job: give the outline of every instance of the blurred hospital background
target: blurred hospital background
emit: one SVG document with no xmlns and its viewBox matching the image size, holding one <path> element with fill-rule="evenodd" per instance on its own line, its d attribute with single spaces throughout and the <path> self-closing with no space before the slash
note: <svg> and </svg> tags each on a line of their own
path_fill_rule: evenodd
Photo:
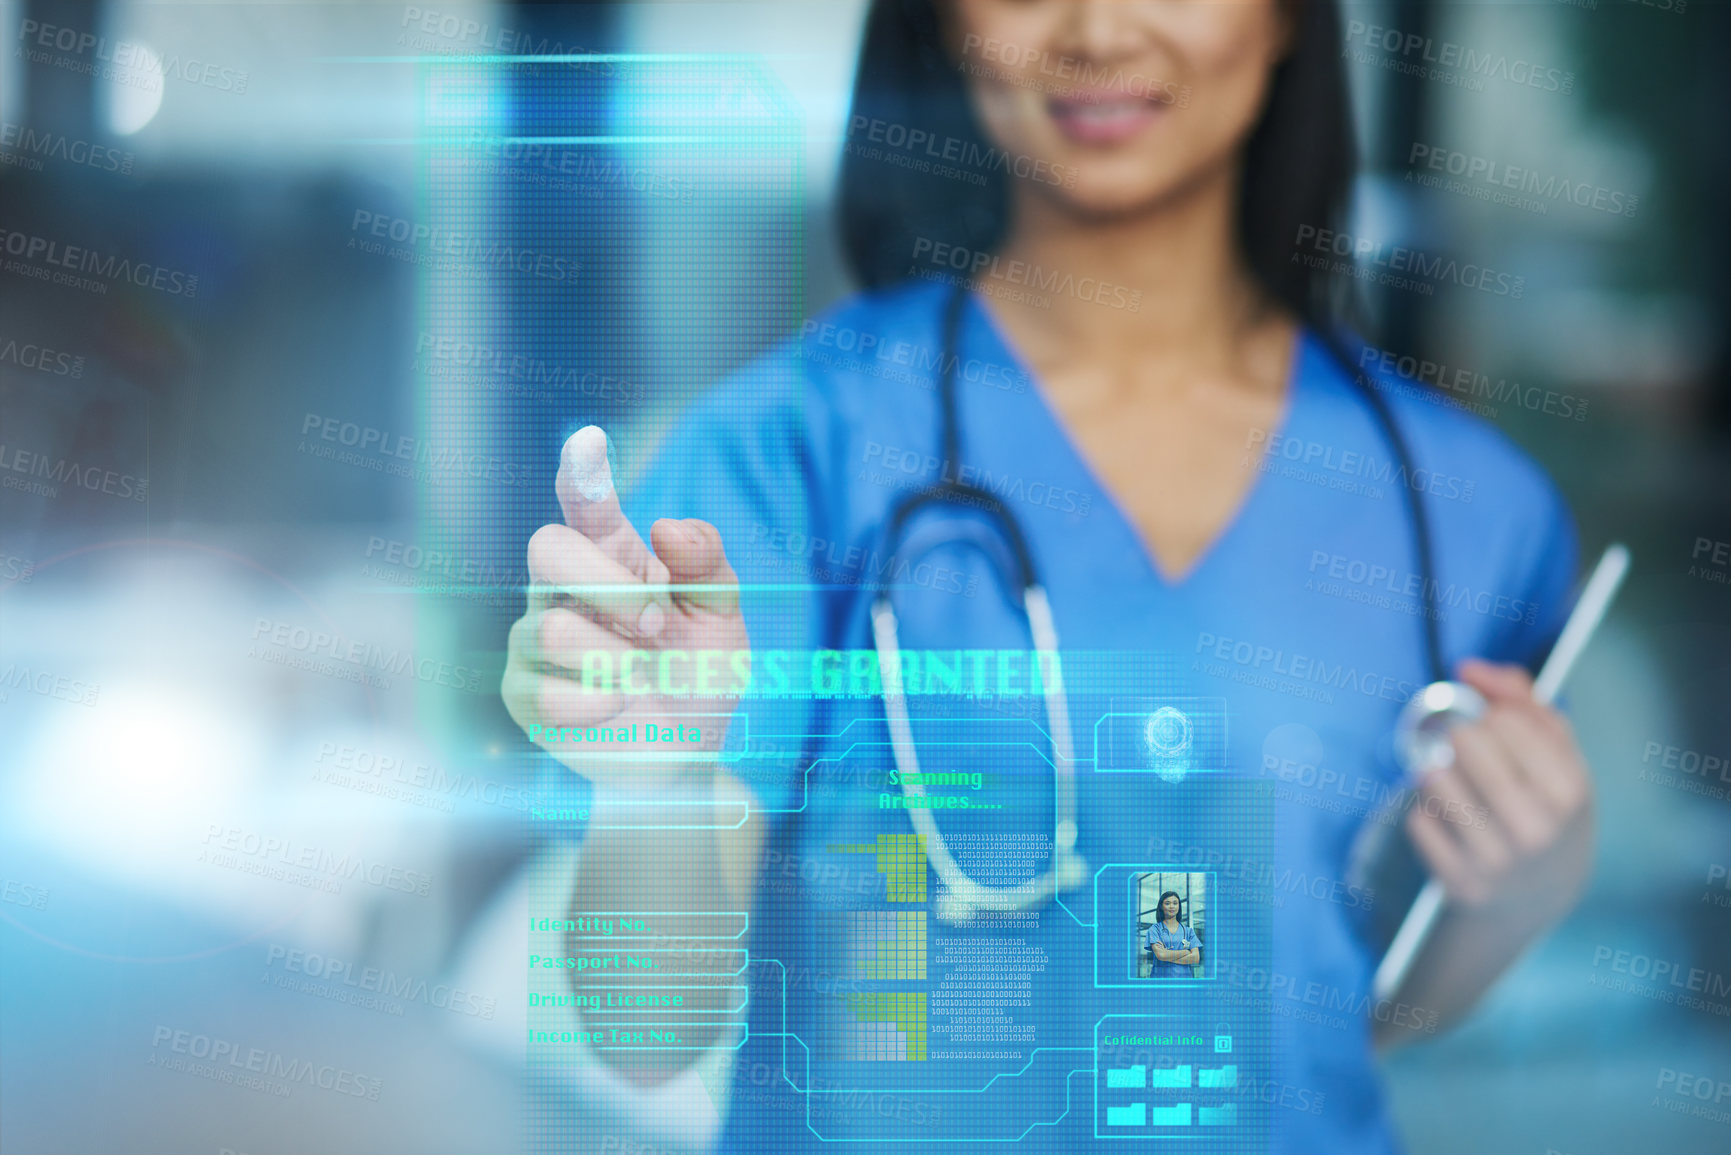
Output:
<svg viewBox="0 0 1731 1155">
<path fill-rule="evenodd" d="M 528 533 L 557 514 L 550 479 L 560 443 L 584 423 L 608 427 L 627 475 L 689 398 L 849 290 L 830 224 L 863 4 L 856 0 L 551 5 L 495 3 L 359 4 L 5 0 L 0 13 L 0 853 L 0 1150 L 19 1152 L 497 1151 L 531 1149 L 698 1152 L 711 1142 L 733 1078 L 715 1063 L 652 1093 L 523 1069 L 524 975 L 508 951 L 533 869 L 568 870 L 578 848 L 530 831 L 526 806 L 574 792 L 530 756 L 495 696 Z M 1396 1111 L 1412 1152 L 1725 1151 L 1731 1126 L 1694 1116 L 1675 1076 L 1731 1080 L 1731 311 L 1731 10 L 1703 0 L 1408 2 L 1345 7 L 1363 163 L 1353 235 L 1473 260 L 1522 279 L 1520 299 L 1443 287 L 1433 295 L 1362 288 L 1362 327 L 1371 344 L 1503 427 L 1547 467 L 1573 504 L 1588 561 L 1612 539 L 1633 548 L 1633 578 L 1567 695 L 1599 788 L 1602 834 L 1595 884 L 1578 912 L 1509 974 L 1462 1029 L 1387 1058 Z M 1557 86 L 1437 83 L 1406 70 L 1420 43 L 1463 45 L 1556 71 Z M 162 1063 L 256 1049 L 344 1073 L 290 1097 Z M 1484 173 L 1516 167 L 1590 195 L 1498 197 Z"/>
</svg>

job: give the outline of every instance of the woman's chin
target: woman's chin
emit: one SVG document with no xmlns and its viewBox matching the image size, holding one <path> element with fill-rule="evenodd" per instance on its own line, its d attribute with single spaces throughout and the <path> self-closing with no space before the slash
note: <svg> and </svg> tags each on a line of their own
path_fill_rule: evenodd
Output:
<svg viewBox="0 0 1731 1155">
<path fill-rule="evenodd" d="M 1070 215 L 1086 221 L 1107 221 L 1132 218 L 1157 209 L 1170 198 L 1171 187 L 1168 182 L 1150 182 L 1145 179 L 1130 181 L 1104 174 L 1091 177 L 1083 171 L 1071 187 L 1048 187 L 1044 191 Z"/>
</svg>

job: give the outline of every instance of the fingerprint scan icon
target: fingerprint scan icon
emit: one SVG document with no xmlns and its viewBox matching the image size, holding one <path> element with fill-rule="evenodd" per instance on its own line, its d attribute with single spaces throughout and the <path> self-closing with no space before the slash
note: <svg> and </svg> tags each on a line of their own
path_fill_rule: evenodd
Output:
<svg viewBox="0 0 1731 1155">
<path fill-rule="evenodd" d="M 1150 767 L 1166 781 L 1178 783 L 1189 769 L 1192 728 L 1190 720 L 1181 710 L 1165 705 L 1148 716 L 1143 728 L 1143 740 Z"/>
</svg>

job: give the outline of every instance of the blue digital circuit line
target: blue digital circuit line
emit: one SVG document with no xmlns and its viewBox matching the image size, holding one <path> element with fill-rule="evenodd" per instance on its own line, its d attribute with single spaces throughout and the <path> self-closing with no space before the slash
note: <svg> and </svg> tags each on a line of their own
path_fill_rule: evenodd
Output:
<svg viewBox="0 0 1731 1155">
<path fill-rule="evenodd" d="M 1038 721 L 1031 718 L 913 718 L 909 721 L 915 725 L 937 724 L 941 722 L 975 724 L 1022 724 L 1034 727 L 1044 739 L 1050 742 L 1051 736 Z M 808 738 L 837 739 L 845 737 L 848 731 L 857 725 L 876 725 L 884 720 L 874 716 L 873 718 L 850 718 L 839 732 L 773 733 L 763 733 L 756 736 L 766 739 L 804 739 Z M 1093 761 L 1093 759 L 1077 759 L 1077 761 Z M 880 740 L 877 744 L 889 744 Z"/>
<path fill-rule="evenodd" d="M 1097 922 L 1085 922 L 1073 911 L 1067 905 L 1060 894 L 1054 893 L 1053 897 L 1055 904 L 1066 912 L 1080 927 L 1090 929 L 1097 929 Z"/>
<path fill-rule="evenodd" d="M 733 823 L 651 824 L 593 824 L 591 829 L 628 830 L 718 830 L 741 829 L 752 812 L 746 803 L 700 801 L 687 803 L 646 801 L 642 804 L 676 808 L 680 806 L 702 807 L 737 806 L 742 810 L 740 821 Z M 860 748 L 887 747 L 894 744 L 885 739 L 859 739 L 839 752 L 814 759 L 801 773 L 802 802 L 797 807 L 759 807 L 759 813 L 803 813 L 810 804 L 810 774 L 824 763 L 840 764 Z M 1049 745 L 1052 738 L 1040 723 L 1031 719 L 966 718 L 914 719 L 916 726 L 942 723 L 979 725 L 992 724 L 1032 726 Z M 764 740 L 842 739 L 855 725 L 876 725 L 881 719 L 853 718 L 836 733 L 766 733 L 755 736 Z M 1056 769 L 1056 763 L 1038 741 L 1015 740 L 996 742 L 960 741 L 929 741 L 927 746 L 1024 746 L 1030 748 L 1051 768 Z M 1078 757 L 1073 761 L 1078 765 L 1096 763 L 1097 757 Z M 734 762 L 754 757 L 748 746 Z"/>
<path fill-rule="evenodd" d="M 823 763 L 840 763 L 861 747 L 889 747 L 894 743 L 886 739 L 862 739 L 854 742 L 842 751 L 814 759 L 802 772 L 802 801 L 798 807 L 760 808 L 765 813 L 802 813 L 809 804 L 809 777 L 812 771 Z M 995 724 L 1032 726 L 1049 744 L 1052 738 L 1039 723 L 1031 719 L 961 718 L 912 719 L 915 725 L 944 723 L 957 724 Z M 924 744 L 931 746 L 959 746 L 972 748 L 984 746 L 1027 746 L 1055 771 L 1056 763 L 1037 741 L 1016 740 L 987 742 L 969 741 L 931 741 Z M 763 739 L 797 740 L 811 738 L 840 740 L 856 725 L 877 725 L 882 719 L 851 718 L 839 733 L 760 734 L 755 737 Z M 1073 760 L 1077 765 L 1094 763 L 1097 759 L 1077 757 Z M 749 748 L 741 754 L 740 761 L 753 756 Z"/>
<path fill-rule="evenodd" d="M 795 1035 L 787 1031 L 763 1034 L 758 1037 L 783 1037 L 782 1079 L 797 1093 L 803 1096 L 806 1106 L 805 1122 L 808 1131 L 822 1143 L 883 1143 L 910 1144 L 975 1142 L 1009 1143 L 1020 1142 L 1036 1128 L 1055 1126 L 1066 1118 L 1072 1108 L 1070 1082 L 1076 1073 L 1097 1074 L 1097 1067 L 1072 1068 L 1065 1073 L 1065 1108 L 1055 1119 L 1033 1121 L 1017 1136 L 998 1139 L 959 1138 L 952 1136 L 928 1138 L 905 1138 L 887 1139 L 877 1136 L 854 1138 L 836 1138 L 822 1135 L 813 1124 L 810 1117 L 814 1094 L 883 1094 L 982 1093 L 986 1088 L 967 1090 L 952 1088 L 909 1088 L 903 1087 L 868 1089 L 829 1088 L 815 1093 L 799 1087 L 788 1078 L 785 1054 L 787 1038 L 793 1038 L 805 1054 L 806 1078 L 810 1080 L 810 1048 Z M 1094 1047 L 1041 1047 L 1032 1052 L 1081 1050 L 1093 1053 Z"/>
<path fill-rule="evenodd" d="M 787 969 L 782 960 L 769 956 L 759 956 L 751 961 L 775 964 L 780 971 L 782 978 L 782 1031 L 761 1034 L 757 1037 L 779 1037 L 783 1038 L 782 1077 L 792 1090 L 809 1098 L 812 1094 L 848 1094 L 861 1093 L 872 1094 L 896 1092 L 973 1094 L 982 1093 L 1000 1078 L 1021 1076 L 1033 1065 L 1034 1057 L 1042 1051 L 1094 1051 L 1092 1046 L 1036 1047 L 1030 1052 L 1028 1062 L 1018 1071 L 994 1073 L 980 1088 L 929 1088 L 911 1087 L 845 1088 L 826 1088 L 819 1093 L 793 1083 L 789 1076 L 785 1041 L 792 1038 L 804 1052 L 808 1084 L 810 1077 L 811 1048 L 798 1035 L 787 1028 Z"/>
<path fill-rule="evenodd" d="M 660 809 L 686 807 L 699 807 L 713 810 L 725 806 L 730 808 L 737 806 L 742 812 L 739 821 L 734 823 L 646 824 L 620 823 L 601 824 L 592 822 L 587 829 L 598 830 L 696 830 L 700 829 L 721 830 L 734 830 L 742 828 L 749 819 L 752 810 L 747 802 L 704 800 L 685 802 L 652 799 L 644 799 L 641 803 L 627 799 L 618 800 L 612 804 L 623 809 L 639 804 Z"/>
<path fill-rule="evenodd" d="M 1064 1075 L 1065 1102 L 1063 1111 L 1053 1119 L 1032 1121 L 1017 1136 L 994 1139 L 968 1138 L 964 1140 L 951 1136 L 927 1138 L 897 1138 L 892 1140 L 874 1136 L 857 1138 L 833 1138 L 820 1134 L 811 1121 L 812 1095 L 806 1094 L 806 1128 L 823 1143 L 875 1143 L 918 1144 L 939 1143 L 954 1144 L 960 1142 L 1019 1143 L 1038 1127 L 1054 1127 L 1067 1118 L 1072 1107 L 1070 1083 L 1076 1073 L 1096 1074 L 1097 1068 L 1072 1068 Z M 928 1090 L 903 1088 L 885 1088 L 882 1093 L 933 1093 Z M 1092 1052 L 1093 1047 L 1081 1048 L 1037 1048 L 1034 1054 L 1041 1050 L 1086 1050 Z M 943 1093 L 945 1089 L 938 1089 L 938 1093 Z"/>
</svg>

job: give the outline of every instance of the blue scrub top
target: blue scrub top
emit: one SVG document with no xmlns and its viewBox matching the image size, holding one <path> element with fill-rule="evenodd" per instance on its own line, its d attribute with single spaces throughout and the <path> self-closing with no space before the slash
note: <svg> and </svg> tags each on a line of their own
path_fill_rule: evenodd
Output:
<svg viewBox="0 0 1731 1155">
<path fill-rule="evenodd" d="M 976 299 L 965 309 L 956 368 L 963 462 L 942 462 L 935 384 L 945 286 L 915 282 L 851 299 L 699 398 L 670 429 L 625 505 L 639 527 L 663 515 L 713 521 L 745 588 L 743 608 L 755 650 L 871 649 L 869 606 L 875 584 L 894 582 L 904 649 L 1030 649 L 1025 619 L 992 575 L 993 538 L 967 512 L 933 510 L 910 527 L 918 564 L 892 566 L 882 553 L 884 524 L 898 501 L 947 474 L 991 489 L 1014 510 L 1040 568 L 1062 644 L 1077 750 L 1078 848 L 1100 877 L 1059 904 L 951 929 L 931 914 L 938 881 L 908 837 L 879 703 L 866 699 L 751 701 L 741 706 L 754 754 L 732 768 L 757 791 L 772 822 L 751 929 L 749 1034 L 734 1064 L 724 1150 L 817 1150 L 827 1141 L 940 1144 L 976 1138 L 1065 1151 L 1093 1145 L 1112 1095 L 1095 1070 L 1100 1034 L 1140 1013 L 1234 1037 L 1236 1129 L 1192 1132 L 1212 1151 L 1231 1140 L 1281 1152 L 1398 1150 L 1370 1046 L 1372 1017 L 1421 1031 L 1434 1020 L 1423 1008 L 1373 1005 L 1365 922 L 1376 896 L 1348 869 L 1355 842 L 1400 787 L 1387 740 L 1401 704 L 1428 680 L 1411 525 L 1401 484 L 1422 490 L 1433 537 L 1443 657 L 1533 662 L 1564 619 L 1577 549 L 1568 512 L 1544 473 L 1490 425 L 1393 381 L 1386 393 L 1418 468 L 1404 477 L 1361 394 L 1311 334 L 1298 343 L 1283 424 L 1246 448 L 1246 466 L 1262 473 L 1233 520 L 1182 581 L 1167 581 Z M 1051 849 L 1050 773 L 1031 743 L 922 745 L 923 770 L 980 772 L 1004 808 L 936 811 L 951 850 L 979 881 L 1015 884 L 1042 867 Z M 1136 950 L 1126 890 L 1102 886 L 1113 864 L 1211 871 L 1211 978 L 1173 985 L 1123 982 Z M 1214 749 L 1190 773 L 1108 773 L 1099 739 L 1113 714 L 1161 702 L 1214 703 Z M 979 735 L 1043 722 L 1036 698 L 983 703 Z M 1150 1068 L 1191 1060 L 1153 1051 Z"/>
<path fill-rule="evenodd" d="M 1202 947 L 1200 938 L 1188 925 L 1180 923 L 1177 931 L 1172 930 L 1163 922 L 1157 922 L 1149 927 L 1144 937 L 1145 946 L 1150 947 L 1156 942 L 1166 950 L 1179 951 Z M 1176 963 L 1153 958 L 1150 970 L 1150 977 L 1191 978 L 1195 970 L 1191 965 Z"/>
</svg>

